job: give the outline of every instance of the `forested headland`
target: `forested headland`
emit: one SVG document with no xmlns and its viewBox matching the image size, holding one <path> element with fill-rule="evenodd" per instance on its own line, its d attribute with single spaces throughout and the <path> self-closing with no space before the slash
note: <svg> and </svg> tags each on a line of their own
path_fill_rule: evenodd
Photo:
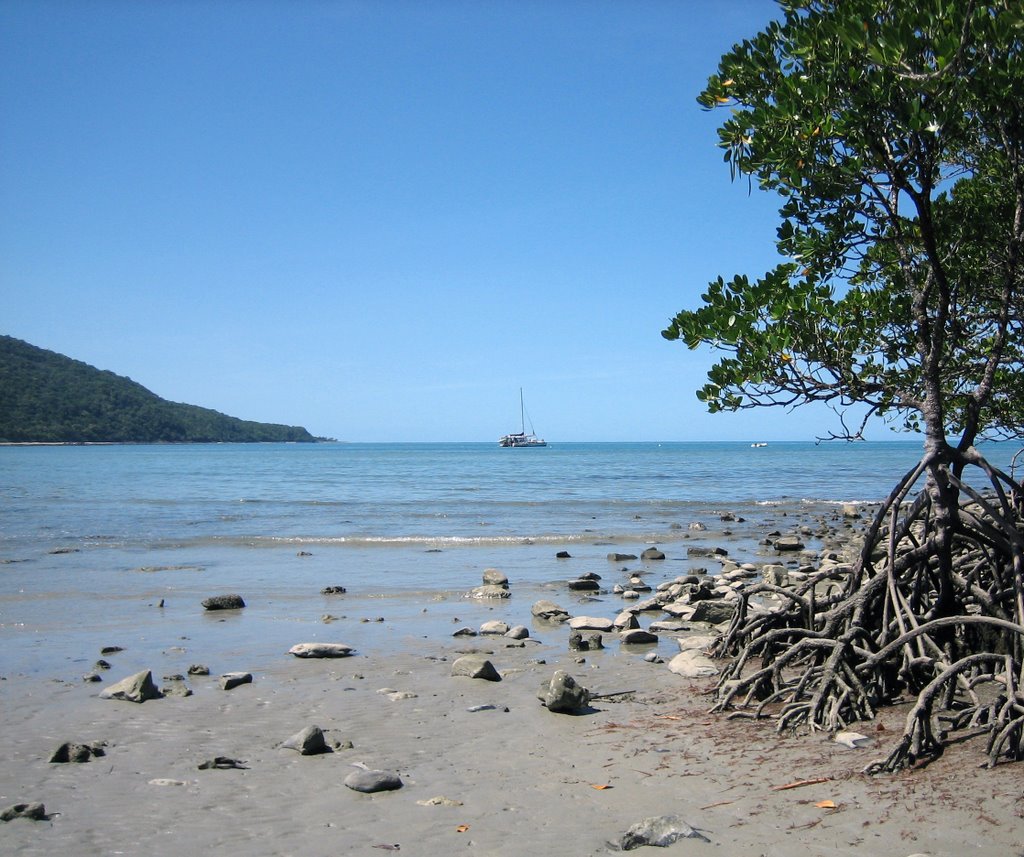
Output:
<svg viewBox="0 0 1024 857">
<path fill-rule="evenodd" d="M 166 401 L 133 380 L 7 336 L 0 336 L 0 442 L 15 443 L 312 442 L 319 440 L 302 427 L 242 420 L 207 408 Z"/>
</svg>

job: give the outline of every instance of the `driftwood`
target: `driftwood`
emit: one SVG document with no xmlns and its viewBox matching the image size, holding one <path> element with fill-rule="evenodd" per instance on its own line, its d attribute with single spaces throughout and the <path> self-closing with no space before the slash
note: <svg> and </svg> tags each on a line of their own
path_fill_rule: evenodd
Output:
<svg viewBox="0 0 1024 857">
<path fill-rule="evenodd" d="M 853 571 L 838 585 L 826 569 L 790 591 L 763 583 L 746 591 L 730 627 L 718 640 L 711 654 L 730 658 L 718 685 L 715 711 L 734 709 L 754 717 L 775 716 L 779 731 L 798 727 L 834 731 L 873 717 L 880 707 L 913 700 L 903 734 L 887 757 L 867 767 L 870 773 L 892 771 L 940 755 L 952 732 L 970 729 L 987 735 L 987 765 L 1024 758 L 1024 495 L 1018 482 L 994 468 L 974 450 L 959 451 L 948 448 L 926 457 L 901 480 L 871 521 Z M 778 596 L 782 604 L 769 612 L 751 608 L 767 592 Z M 982 492 L 962 479 L 968 467 L 986 483 Z M 910 491 L 926 475 L 925 488 L 911 501 Z"/>
</svg>

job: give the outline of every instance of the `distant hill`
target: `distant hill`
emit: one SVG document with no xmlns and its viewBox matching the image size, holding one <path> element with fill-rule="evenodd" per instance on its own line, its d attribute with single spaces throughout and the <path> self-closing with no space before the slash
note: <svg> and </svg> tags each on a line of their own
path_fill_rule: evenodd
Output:
<svg viewBox="0 0 1024 857">
<path fill-rule="evenodd" d="M 7 336 L 0 336 L 0 442 L 79 443 L 240 442 L 313 442 L 317 440 L 305 428 L 241 420 L 203 407 L 168 402 L 134 381 Z"/>
</svg>

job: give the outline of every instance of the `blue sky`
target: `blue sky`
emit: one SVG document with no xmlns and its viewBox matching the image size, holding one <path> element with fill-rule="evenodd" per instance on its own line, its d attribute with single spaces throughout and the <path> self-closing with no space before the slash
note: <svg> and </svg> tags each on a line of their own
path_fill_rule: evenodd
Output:
<svg viewBox="0 0 1024 857">
<path fill-rule="evenodd" d="M 490 441 L 518 427 L 520 386 L 536 430 L 551 442 L 597 440 L 812 439 L 834 424 L 826 413 L 769 411 L 709 416 L 693 396 L 713 358 L 662 339 L 659 332 L 679 309 L 695 307 L 707 282 L 720 274 L 761 273 L 773 265 L 777 199 L 731 182 L 715 143 L 719 116 L 700 110 L 694 99 L 728 47 L 760 30 L 778 11 L 772 0 L 517 0 L 231 1 L 6 0 L 0 7 L 0 233 L 1 332 L 132 378 L 165 398 L 206 406 L 248 419 L 304 425 L 314 433 L 356 441 Z"/>
</svg>

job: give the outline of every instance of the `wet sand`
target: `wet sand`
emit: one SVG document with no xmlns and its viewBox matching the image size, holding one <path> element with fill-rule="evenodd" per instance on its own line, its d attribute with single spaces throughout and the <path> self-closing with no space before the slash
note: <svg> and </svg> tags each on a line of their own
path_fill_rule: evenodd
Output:
<svg viewBox="0 0 1024 857">
<path fill-rule="evenodd" d="M 679 815 L 711 841 L 684 840 L 668 847 L 668 853 L 804 857 L 811 855 L 1016 855 L 1024 851 L 1024 782 L 1019 764 L 981 770 L 983 737 L 955 746 L 928 768 L 870 779 L 858 771 L 885 754 L 901 728 L 905 710 L 889 710 L 877 721 L 851 727 L 872 737 L 874 745 L 851 751 L 822 734 L 777 735 L 772 722 L 731 721 L 709 714 L 711 680 L 684 680 L 643 657 L 654 650 L 667 661 L 678 649 L 672 635 L 662 634 L 658 646 L 622 646 L 608 633 L 603 651 L 570 652 L 567 627 L 531 620 L 530 607 L 539 598 L 553 599 L 574 615 L 615 617 L 625 604 L 609 592 L 587 601 L 558 582 L 511 584 L 512 598 L 478 602 L 453 591 L 395 594 L 386 598 L 353 592 L 330 599 L 308 590 L 283 598 L 280 584 L 243 592 L 250 607 L 222 615 L 204 613 L 195 595 L 226 591 L 207 571 L 158 608 L 156 574 L 195 575 L 181 570 L 139 574 L 138 589 L 109 604 L 110 624 L 67 636 L 30 629 L 5 637 L 0 686 L 5 738 L 0 746 L 0 807 L 41 800 L 50 818 L 42 822 L 19 819 L 0 825 L 0 841 L 6 854 L 169 855 L 205 852 L 260 855 L 378 854 L 392 849 L 408 855 L 605 855 L 630 826 L 649 816 Z M 193 694 L 136 704 L 98 698 L 102 688 L 141 669 L 151 669 L 157 684 L 197 663 L 209 665 L 212 675 L 186 677 Z M 549 713 L 537 699 L 538 686 L 563 668 L 598 696 L 584 714 Z M 342 781 L 359 766 L 395 772 L 405 783 L 400 790 L 369 795 L 352 791 Z M 485 651 L 503 678 L 499 683 L 451 676 L 451 663 L 467 650 Z M 454 630 L 493 619 L 528 626 L 531 637 L 520 645 L 504 637 L 452 637 Z M 286 654 L 290 645 L 314 640 L 349 643 L 357 652 L 345 659 L 305 660 Z M 310 757 L 279 744 L 310 724 L 320 726 L 336 751 Z M 51 764 L 48 757 L 64 742 L 105 742 L 105 754 L 82 764 Z M 123 645 L 98 683 L 83 682 L 105 643 Z M 221 673 L 251 671 L 253 682 L 226 692 L 218 685 Z M 199 764 L 219 756 L 237 759 L 244 768 L 199 770 Z M 652 585 L 681 573 L 670 561 L 648 571 Z M 599 567 L 593 561 L 561 566 L 566 577 Z M 617 566 L 605 565 L 602 586 L 618 580 Z M 661 615 L 644 613 L 642 627 Z"/>
<path fill-rule="evenodd" d="M 565 648 L 566 629 L 533 630 L 541 642 L 508 649 L 504 638 L 409 640 L 408 650 L 379 657 L 368 651 L 343 660 L 299 660 L 287 655 L 243 666 L 254 673 L 253 684 L 221 691 L 216 676 L 188 679 L 194 695 L 133 703 L 98 699 L 99 685 L 8 677 L 3 683 L 5 736 L 0 787 L 3 805 L 40 799 L 51 815 L 49 822 L 12 821 L 0 829 L 8 854 L 177 854 L 191 849 L 254 854 L 372 854 L 385 845 L 409 854 L 599 854 L 644 816 L 679 814 L 712 841 L 671 846 L 687 853 L 798 855 L 882 854 L 1017 855 L 1023 844 L 1021 772 L 1013 765 L 978 771 L 978 747 L 960 746 L 925 770 L 869 779 L 856 773 L 879 749 L 847 750 L 823 735 L 777 736 L 770 723 L 730 722 L 708 714 L 707 683 L 685 681 L 613 643 L 579 663 Z M 536 700 L 537 687 L 561 666 L 597 694 L 631 692 L 594 701 L 591 711 L 580 715 L 551 714 Z M 406 785 L 399 791 L 364 796 L 341 784 L 356 763 L 398 773 Z M 499 683 L 450 676 L 451 661 L 466 649 L 486 650 L 504 679 Z M 308 758 L 276 745 L 313 723 L 346 749 Z M 107 742 L 106 754 L 83 764 L 50 764 L 47 757 L 64 741 Z M 864 729 L 883 747 L 901 721 L 896 711 Z M 217 755 L 240 759 L 247 769 L 198 770 L 198 764 Z M 186 652 L 179 661 L 218 660 L 216 652 Z M 784 790 L 776 788 L 796 781 L 822 779 L 821 783 Z M 420 806 L 438 795 L 462 805 Z M 382 636 L 396 633 L 387 623 L 373 624 Z M 379 691 L 389 688 L 408 696 L 396 700 Z M 110 677 L 122 677 L 115 654 Z M 334 622 L 338 640 L 345 640 L 344 626 Z"/>
</svg>

